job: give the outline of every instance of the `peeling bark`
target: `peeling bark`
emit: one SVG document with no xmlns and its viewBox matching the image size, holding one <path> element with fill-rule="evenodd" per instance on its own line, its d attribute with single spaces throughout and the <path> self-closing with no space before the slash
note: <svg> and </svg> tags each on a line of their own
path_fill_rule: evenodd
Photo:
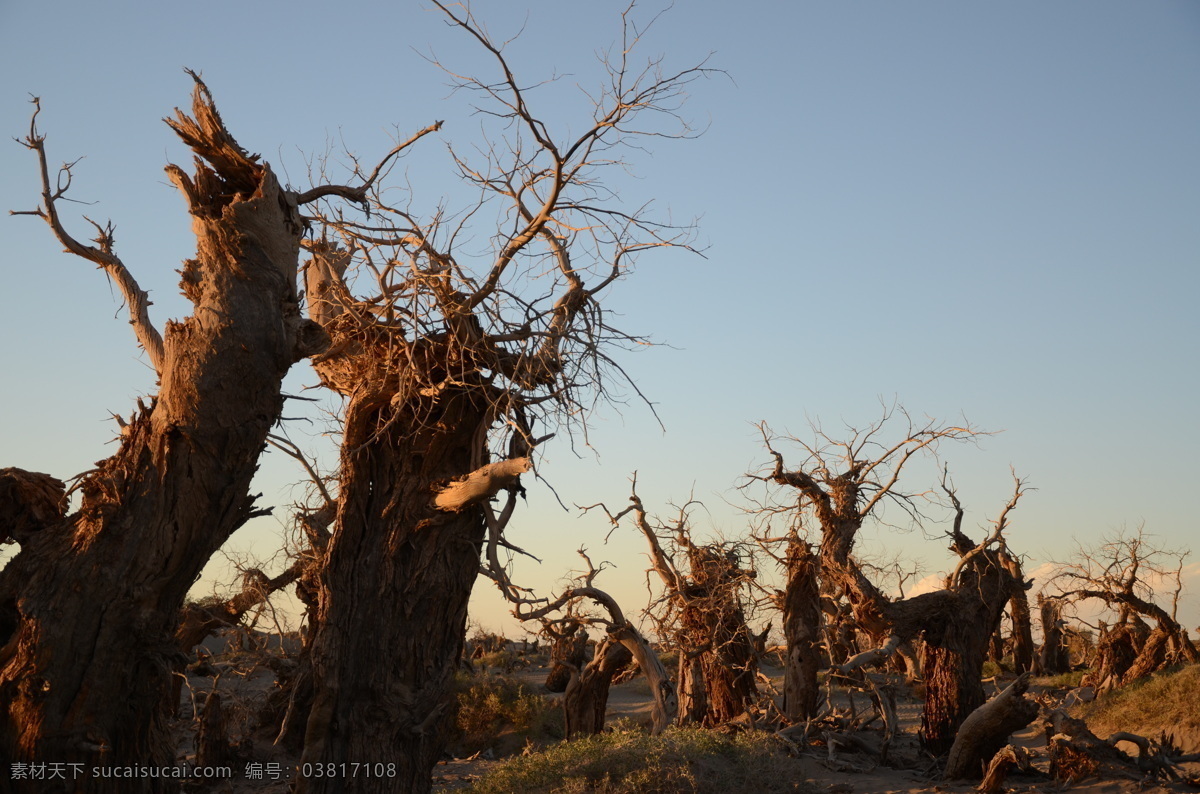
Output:
<svg viewBox="0 0 1200 794">
<path fill-rule="evenodd" d="M 211 555 L 255 510 L 248 490 L 267 432 L 282 412 L 281 381 L 290 366 L 323 339 L 300 314 L 295 281 L 302 223 L 295 196 L 281 188 L 269 167 L 243 151 L 226 131 L 204 85 L 198 79 L 190 118 L 181 112 L 169 124 L 198 154 L 194 177 L 171 165 L 167 172 L 186 196 L 197 240 L 197 255 L 183 265 L 182 285 L 196 312 L 183 322 L 169 322 L 161 342 L 161 390 L 127 422 L 119 450 L 81 480 L 81 510 L 37 531 L 0 574 L 0 747 L 8 758 L 99 765 L 172 765 L 175 753 L 163 728 L 172 669 L 183 662 L 173 638 L 185 594 Z M 90 792 L 169 791 L 173 783 L 155 779 L 97 780 L 84 777 L 62 788 Z"/>
<path fill-rule="evenodd" d="M 501 490 L 512 487 L 516 484 L 521 474 L 531 470 L 531 460 L 527 457 L 521 457 L 488 464 L 443 488 L 436 496 L 435 505 L 440 510 L 457 512 L 472 506 L 481 504 L 497 494 Z"/>
<path fill-rule="evenodd" d="M 820 654 L 820 634 L 821 616 L 818 577 L 818 562 L 808 545 L 796 538 L 789 543 L 787 561 L 787 577 L 786 589 L 782 596 L 783 625 L 787 648 L 784 679 L 784 715 L 795 722 L 816 716 L 820 694 L 817 677 L 821 665 Z"/>
</svg>

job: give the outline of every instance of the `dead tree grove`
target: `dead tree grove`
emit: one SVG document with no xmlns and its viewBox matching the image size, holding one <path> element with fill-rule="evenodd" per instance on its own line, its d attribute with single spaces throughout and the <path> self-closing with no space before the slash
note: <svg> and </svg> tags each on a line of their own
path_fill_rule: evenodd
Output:
<svg viewBox="0 0 1200 794">
<path fill-rule="evenodd" d="M 1015 493 L 982 543 L 975 543 L 962 532 L 963 509 L 945 478 L 942 483 L 955 512 L 950 546 L 959 559 L 943 590 L 892 601 L 869 579 L 852 553 L 857 534 L 867 519 L 886 502 L 918 521 L 921 517 L 917 493 L 899 488 L 900 475 L 913 456 L 947 441 L 969 441 L 982 434 L 978 429 L 927 422 L 917 425 L 904 413 L 908 426 L 901 441 L 890 443 L 879 440 L 895 409 L 888 409 L 881 419 L 863 429 L 850 429 L 845 439 L 833 439 L 816 427 L 814 444 L 791 439 L 805 454 L 799 467 L 789 469 L 764 425 L 762 433 L 775 465 L 760 479 L 795 490 L 794 509 L 811 518 L 820 529 L 819 575 L 822 594 L 832 601 L 847 600 L 857 626 L 873 637 L 885 638 L 879 648 L 857 654 L 837 667 L 843 672 L 884 662 L 906 641 L 920 635 L 924 641 L 923 669 L 926 685 L 922 733 L 926 747 L 938 755 L 947 753 L 964 718 L 985 701 L 979 676 L 990 639 L 1017 585 L 1003 535 L 1008 516 L 1027 488 L 1017 479 Z M 817 685 L 807 666 L 795 686 L 801 703 Z"/>
<path fill-rule="evenodd" d="M 547 428 L 577 427 L 617 370 L 609 353 L 637 340 L 611 327 L 601 299 L 647 249 L 686 244 L 687 231 L 650 222 L 641 212 L 616 207 L 598 179 L 607 166 L 620 166 L 628 149 L 655 137 L 685 137 L 691 133 L 675 114 L 687 85 L 704 74 L 702 67 L 664 74 L 658 61 L 636 68 L 628 61 L 640 35 L 629 16 L 583 131 L 564 141 L 532 110 L 536 92 L 517 81 L 502 50 L 466 8 L 436 3 L 451 24 L 493 57 L 498 77 L 486 80 L 449 74 L 460 89 L 479 98 L 482 117 L 493 122 L 487 143 L 470 154 L 451 147 L 450 155 L 461 176 L 481 198 L 461 214 L 436 207 L 422 217 L 396 191 L 370 190 L 368 211 L 355 218 L 331 210 L 321 215 L 326 235 L 311 244 L 306 283 L 313 316 L 333 342 L 313 363 L 324 384 L 344 397 L 337 515 L 325 560 L 312 653 L 314 691 L 302 764 L 398 761 L 396 778 L 340 780 L 312 778 L 300 781 L 300 791 L 418 791 L 427 789 L 451 717 L 450 686 L 486 531 L 485 506 L 499 491 L 519 489 Z M 329 187 L 326 196 L 360 197 L 355 191 Z M 414 134 L 413 142 L 439 128 L 435 123 Z"/>
<path fill-rule="evenodd" d="M 613 514 L 604 504 L 592 506 L 603 509 L 614 527 L 629 513 L 650 547 L 651 570 L 663 584 L 663 592 L 649 612 L 658 627 L 658 633 L 679 651 L 679 723 L 715 726 L 740 717 L 757 696 L 757 657 L 745 612 L 745 591 L 755 574 L 752 568 L 743 568 L 735 545 L 722 543 L 700 545 L 693 542 L 687 505 L 680 509 L 676 520 L 668 525 L 652 524 L 636 491 L 635 475 L 628 507 Z"/>
<path fill-rule="evenodd" d="M 36 155 L 42 182 L 41 206 L 25 213 L 43 219 L 66 250 L 99 266 L 118 287 L 128 306 L 133 329 L 158 377 L 158 391 L 121 422 L 119 449 L 72 485 L 82 496 L 79 510 L 68 515 L 62 485 L 42 476 L 35 489 L 0 487 L 0 538 L 20 542 L 20 550 L 0 574 L 0 752 L 7 759 L 117 766 L 174 764 L 174 749 L 163 729 L 172 671 L 182 660 L 174 637 L 186 592 L 208 559 L 238 527 L 260 511 L 247 491 L 268 432 L 282 412 L 281 380 L 292 364 L 326 347 L 329 335 L 301 315 L 296 284 L 301 240 L 307 225 L 300 208 L 323 194 L 321 187 L 302 193 L 282 188 L 270 166 L 241 148 L 223 124 L 205 84 L 197 76 L 190 115 L 180 111 L 166 123 L 196 154 L 193 174 L 171 164 L 166 172 L 185 200 L 197 239 L 196 257 L 183 263 L 181 289 L 195 307 L 192 316 L 159 329 L 150 321 L 148 297 L 115 251 L 113 225 L 94 224 L 97 235 L 89 246 L 73 237 L 59 211 L 73 180 L 70 164 L 52 175 L 36 112 L 24 144 Z M 87 792 L 161 790 L 172 784 L 159 779 L 92 780 L 84 775 L 59 787 Z M 0 480 L 29 480 L 19 470 L 6 470 Z"/>
<path fill-rule="evenodd" d="M 657 654 L 645 637 L 625 616 L 618 602 L 608 593 L 598 588 L 595 581 L 606 565 L 595 566 L 583 547 L 578 552 L 588 568 L 554 599 L 539 596 L 513 582 L 498 553 L 502 531 L 510 518 L 516 496 L 510 493 L 504 509 L 498 514 L 489 507 L 486 511 L 488 530 L 485 558 L 479 572 L 493 581 L 505 599 L 513 605 L 512 615 L 521 621 L 539 621 L 557 634 L 566 635 L 568 629 L 578 631 L 585 626 L 602 627 L 606 636 L 596 645 L 591 661 L 577 665 L 567 658 L 560 661 L 570 676 L 564 692 L 563 704 L 568 736 L 599 733 L 603 729 L 609 688 L 615 675 L 632 660 L 646 678 L 653 698 L 651 731 L 655 734 L 663 733 L 675 719 L 678 703 L 675 687 Z"/>
<path fill-rule="evenodd" d="M 1182 585 L 1182 568 L 1188 552 L 1164 549 L 1154 543 L 1151 536 L 1140 527 L 1134 532 L 1119 532 L 1104 539 L 1093 547 L 1080 547 L 1072 560 L 1060 565 L 1049 590 L 1058 590 L 1043 603 L 1061 605 L 1089 601 L 1102 603 L 1111 622 L 1101 621 L 1093 683 L 1101 693 L 1148 675 L 1170 665 L 1200 662 L 1200 652 L 1176 616 Z M 1171 591 L 1170 609 L 1160 606 L 1157 591 L 1165 588 Z M 1043 614 L 1055 612 L 1053 608 L 1043 607 Z"/>
</svg>

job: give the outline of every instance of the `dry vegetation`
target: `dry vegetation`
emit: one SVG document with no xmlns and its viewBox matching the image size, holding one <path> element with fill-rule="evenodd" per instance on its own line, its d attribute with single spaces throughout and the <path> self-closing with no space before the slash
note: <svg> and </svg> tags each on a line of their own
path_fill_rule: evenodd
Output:
<svg viewBox="0 0 1200 794">
<path fill-rule="evenodd" d="M 1170 734 L 1179 747 L 1189 753 L 1200 752 L 1200 665 L 1193 665 L 1162 671 L 1105 694 L 1094 701 L 1076 708 L 1076 712 L 1099 735 L 1104 736 L 1123 731 L 1156 738 L 1164 732 Z"/>
</svg>

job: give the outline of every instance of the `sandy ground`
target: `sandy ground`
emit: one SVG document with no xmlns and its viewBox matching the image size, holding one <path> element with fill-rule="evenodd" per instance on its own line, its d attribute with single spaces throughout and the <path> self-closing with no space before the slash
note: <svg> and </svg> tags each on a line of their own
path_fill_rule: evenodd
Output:
<svg viewBox="0 0 1200 794">
<path fill-rule="evenodd" d="M 974 793 L 976 784 L 949 784 L 928 775 L 929 761 L 921 756 L 917 736 L 921 713 L 921 702 L 914 694 L 902 691 L 896 698 L 901 731 L 893 746 L 897 768 L 880 766 L 864 756 L 855 754 L 839 756 L 832 764 L 823 754 L 804 755 L 795 760 L 796 781 L 809 788 L 833 794 L 917 794 L 921 792 L 944 792 L 951 794 Z M 1087 781 L 1067 788 L 1057 785 L 1046 775 L 1047 763 L 1044 757 L 1034 763 L 1040 774 L 1028 775 L 1015 772 L 1006 780 L 1005 789 L 1010 792 L 1076 792 L 1080 794 L 1125 794 L 1135 792 L 1177 792 L 1198 790 L 1182 783 L 1170 786 L 1146 785 L 1139 781 Z M 609 722 L 623 718 L 648 727 L 650 723 L 650 698 L 645 683 L 635 680 L 612 687 L 606 716 Z M 486 758 L 446 760 L 434 770 L 434 791 L 450 791 L 464 788 L 501 762 Z M 1046 737 L 1039 721 L 1013 736 L 1011 742 L 1036 753 L 1046 747 Z M 561 697 L 545 690 L 543 684 L 547 671 L 544 667 L 515 673 L 535 691 L 552 698 Z M 782 685 L 782 669 L 766 667 L 763 671 L 778 690 Z M 856 702 L 860 710 L 870 708 L 865 695 L 858 694 Z M 835 691 L 839 708 L 848 705 L 844 691 Z M 1200 765 L 1188 765 L 1187 772 L 1200 775 Z M 753 785 L 748 782 L 747 792 L 753 791 Z M 1036 686 L 1030 694 L 1038 694 Z"/>
<path fill-rule="evenodd" d="M 931 791 L 964 794 L 975 791 L 973 785 L 950 785 L 927 776 L 929 761 L 920 755 L 916 735 L 920 720 L 920 701 L 904 689 L 896 696 L 901 731 L 893 745 L 892 759 L 898 768 L 879 766 L 863 754 L 843 754 L 831 762 L 820 747 L 794 760 L 795 780 L 808 788 L 835 794 L 914 794 Z M 255 663 L 251 654 L 234 654 L 214 662 L 219 676 L 190 674 L 183 689 L 179 718 L 175 724 L 181 764 L 194 762 L 195 717 L 209 691 L 220 690 L 228 711 L 234 741 L 251 738 L 236 734 L 237 724 L 249 724 L 275 685 L 275 673 Z M 196 784 L 184 790 L 211 792 L 284 794 L 289 791 L 289 773 L 297 761 L 260 736 L 244 748 L 244 760 L 234 765 L 232 780 Z M 1196 791 L 1183 785 L 1147 787 L 1136 781 L 1090 781 L 1065 789 L 1054 784 L 1047 776 L 1011 775 L 1005 787 L 1010 792 L 1073 791 L 1082 794 L 1111 794 L 1153 791 Z M 462 790 L 501 762 L 487 750 L 471 759 L 445 759 L 432 772 L 435 792 Z M 607 714 L 608 722 L 623 718 L 648 727 L 650 720 L 649 689 L 640 677 L 611 689 Z M 553 698 L 560 697 L 545 690 L 546 667 L 520 669 L 512 673 L 532 690 Z M 1045 747 L 1045 738 L 1039 722 L 1012 737 L 1014 742 L 1036 752 Z M 764 672 L 777 688 L 781 686 L 782 670 L 765 667 Z M 870 709 L 865 695 L 858 695 L 856 702 L 860 710 Z M 1186 770 L 1193 775 L 1200 774 L 1200 765 L 1192 765 Z M 1043 757 L 1035 764 L 1044 774 L 1047 764 Z M 838 693 L 840 707 L 846 706 L 845 692 Z M 223 651 L 222 642 L 211 643 L 215 652 Z M 1188 743 L 1200 741 L 1200 737 L 1187 737 Z M 755 790 L 749 782 L 745 791 Z"/>
</svg>

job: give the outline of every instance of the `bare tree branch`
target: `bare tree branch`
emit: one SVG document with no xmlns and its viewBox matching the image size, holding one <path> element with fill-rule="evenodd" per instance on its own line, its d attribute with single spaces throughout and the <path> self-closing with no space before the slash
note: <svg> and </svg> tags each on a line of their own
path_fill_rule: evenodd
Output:
<svg viewBox="0 0 1200 794">
<path fill-rule="evenodd" d="M 41 111 L 40 99 L 35 97 L 31 100 L 35 108 L 31 118 L 29 134 L 20 142 L 37 155 L 42 186 L 42 203 L 37 209 L 26 211 L 10 211 L 10 215 L 34 215 L 45 220 L 66 251 L 96 264 L 116 283 L 129 309 L 130 322 L 139 343 L 147 353 L 156 373 L 161 377 L 164 357 L 162 336 L 149 318 L 148 309 L 152 302 L 114 251 L 115 238 L 113 223 L 100 224 L 85 218 L 95 229 L 98 235 L 92 241 L 96 245 L 85 245 L 73 237 L 64 227 L 58 209 L 58 202 L 65 199 L 73 178 L 72 168 L 78 161 L 61 165 L 55 184 L 51 183 L 45 147 L 46 136 L 37 129 L 37 118 Z"/>
</svg>

